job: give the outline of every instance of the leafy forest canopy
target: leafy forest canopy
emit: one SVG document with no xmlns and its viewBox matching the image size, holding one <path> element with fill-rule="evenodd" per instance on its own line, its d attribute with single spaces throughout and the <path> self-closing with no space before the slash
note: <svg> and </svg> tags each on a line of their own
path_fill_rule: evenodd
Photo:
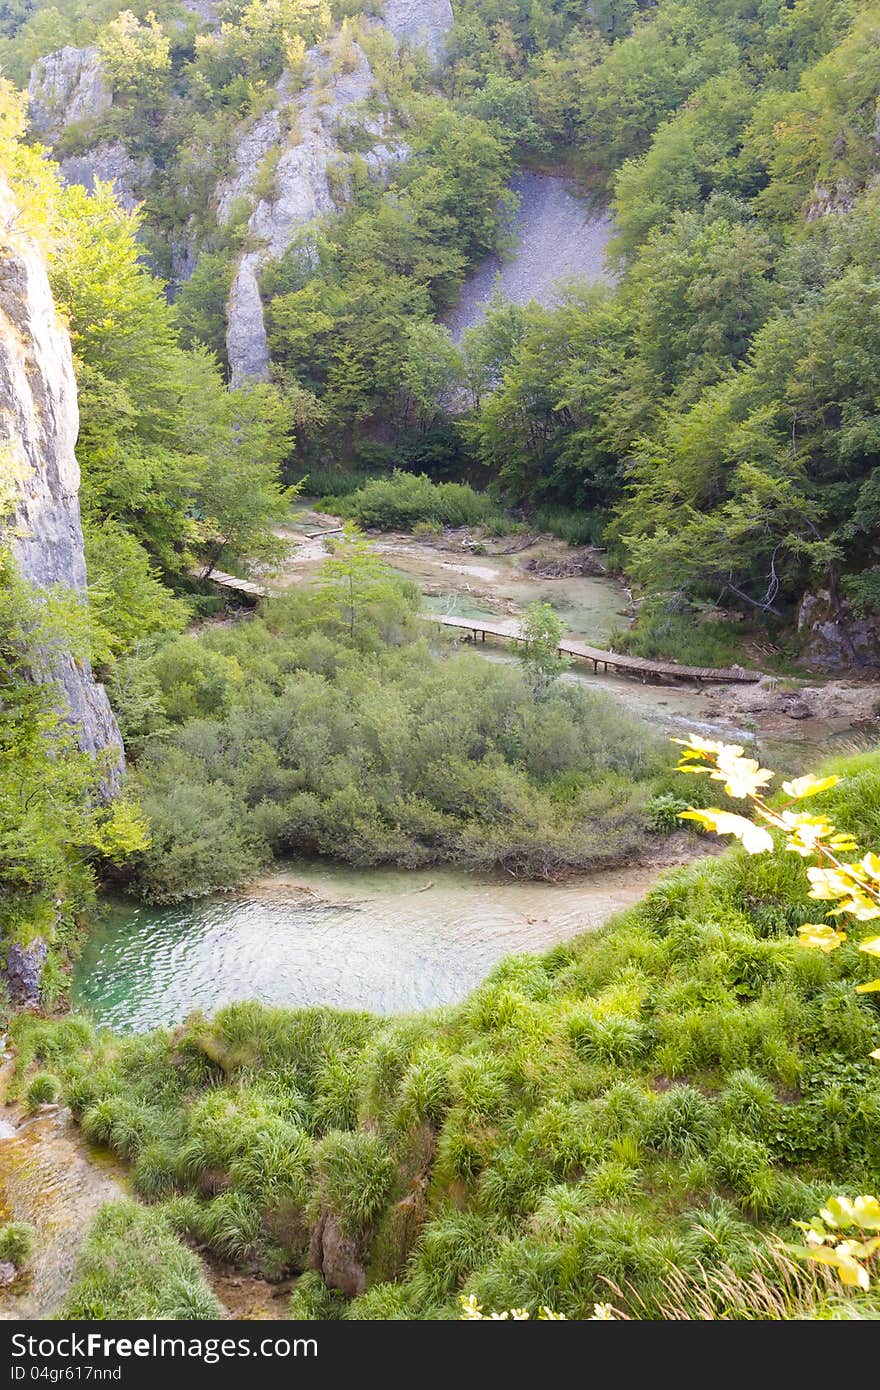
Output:
<svg viewBox="0 0 880 1390">
<path fill-rule="evenodd" d="M 209 391 L 209 352 L 225 360 L 225 309 L 236 259 L 249 244 L 250 205 L 274 186 L 271 150 L 242 205 L 217 218 L 217 189 L 233 166 L 237 138 L 272 105 L 281 73 L 300 74 L 309 45 L 326 43 L 332 72 L 346 72 L 357 44 L 368 54 L 375 80 L 363 112 L 404 141 L 407 156 L 377 180 L 347 127 L 332 174 L 337 207 L 261 272 L 274 385 L 250 395 L 247 456 L 282 468 L 287 481 L 339 464 L 468 478 L 510 505 L 562 507 L 592 514 L 618 562 L 649 592 L 709 599 L 776 615 L 817 582 L 871 610 L 876 586 L 875 316 L 878 7 L 835 0 L 608 2 L 603 4 L 458 4 L 444 67 L 433 74 L 418 51 L 400 51 L 353 6 L 255 0 L 218 6 L 219 28 L 177 4 L 117 13 L 115 5 L 21 3 L 4 18 L 0 60 L 8 77 L 23 84 L 36 58 L 66 44 L 97 44 L 113 105 L 58 132 L 53 150 L 61 158 L 108 140 L 151 162 L 140 215 L 114 214 L 109 194 L 64 193 L 65 236 L 56 251 L 56 286 L 70 315 L 81 367 L 88 511 L 121 555 L 124 530 L 172 577 L 192 540 L 191 500 L 210 518 L 223 497 L 202 498 L 192 459 L 225 455 L 217 433 L 191 439 L 193 393 Z M 509 177 L 522 161 L 569 167 L 615 213 L 618 286 L 571 290 L 559 308 L 500 304 L 456 346 L 441 322 L 470 266 L 505 243 Z M 226 542 L 243 555 L 258 552 L 257 535 L 243 520 Z M 182 237 L 192 249 L 192 273 L 183 281 L 170 253 Z M 110 312 L 95 297 L 119 278 L 131 287 Z M 136 252 L 174 286 L 173 311 Z M 80 238 L 100 281 L 85 295 Z"/>
</svg>

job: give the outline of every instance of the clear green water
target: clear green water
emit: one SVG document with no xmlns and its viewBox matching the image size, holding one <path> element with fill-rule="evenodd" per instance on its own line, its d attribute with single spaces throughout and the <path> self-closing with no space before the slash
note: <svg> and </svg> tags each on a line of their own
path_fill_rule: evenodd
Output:
<svg viewBox="0 0 880 1390">
<path fill-rule="evenodd" d="M 412 1011 L 460 1001 L 502 957 L 515 951 L 540 950 L 603 922 L 614 911 L 638 899 L 657 875 L 643 867 L 552 885 L 467 875 L 450 869 L 357 871 L 342 867 L 301 864 L 254 886 L 246 898 L 221 898 L 165 909 L 144 908 L 119 900 L 94 927 L 74 973 L 71 1006 L 89 1011 L 98 1024 L 124 1032 L 176 1024 L 195 1008 L 210 1013 L 221 1005 L 246 998 L 291 1006 L 326 1004 L 387 1014 Z"/>
</svg>

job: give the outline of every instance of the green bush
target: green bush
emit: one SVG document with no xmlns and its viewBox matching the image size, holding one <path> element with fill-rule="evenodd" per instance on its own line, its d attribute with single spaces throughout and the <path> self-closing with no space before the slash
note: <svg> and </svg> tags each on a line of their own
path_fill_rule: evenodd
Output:
<svg viewBox="0 0 880 1390">
<path fill-rule="evenodd" d="M 391 605 L 372 609 L 375 624 L 358 629 L 363 651 L 339 625 L 336 596 L 300 595 L 274 602 L 248 625 L 174 640 L 158 653 L 144 655 L 141 674 L 156 684 L 165 734 L 147 738 L 137 771 L 142 803 L 151 823 L 152 844 L 127 870 L 134 891 L 158 903 L 230 888 L 250 877 L 275 856 L 322 854 L 360 865 L 395 863 L 410 867 L 451 860 L 473 870 L 501 866 L 517 875 L 532 876 L 622 862 L 642 847 L 646 827 L 641 807 L 662 764 L 656 742 L 601 696 L 563 685 L 537 704 L 521 671 L 489 664 L 472 653 L 434 655 L 423 634 L 410 631 L 410 610 L 393 583 Z M 202 694 L 189 690 L 191 672 L 239 673 L 217 692 L 213 714 L 202 711 Z M 378 630 L 387 620 L 397 633 L 390 645 Z M 559 798 L 560 779 L 569 777 L 572 794 Z M 208 651 L 182 658 L 185 643 Z"/>
<path fill-rule="evenodd" d="M 40 1072 L 33 1077 L 28 1084 L 25 1096 L 28 1109 L 37 1110 L 41 1105 L 54 1103 L 57 1099 L 61 1088 L 59 1080 L 54 1074 L 47 1072 Z"/>
<path fill-rule="evenodd" d="M 511 528 L 502 511 L 492 499 L 462 483 L 434 483 L 426 474 L 414 474 L 396 470 L 388 477 L 371 479 L 356 491 L 334 499 L 341 512 L 365 528 L 379 530 L 412 529 L 418 522 L 441 527 L 486 526 L 500 531 Z"/>
<path fill-rule="evenodd" d="M 556 536 L 573 546 L 600 546 L 607 519 L 596 513 L 580 511 L 574 508 L 545 504 L 535 510 L 533 520 L 536 528 Z"/>
</svg>

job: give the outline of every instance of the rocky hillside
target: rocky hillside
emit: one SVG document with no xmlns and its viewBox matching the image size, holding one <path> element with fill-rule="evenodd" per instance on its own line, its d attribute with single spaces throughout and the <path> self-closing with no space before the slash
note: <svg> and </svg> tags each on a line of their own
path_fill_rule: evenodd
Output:
<svg viewBox="0 0 880 1390">
<path fill-rule="evenodd" d="M 246 117 L 233 131 L 209 195 L 207 227 L 222 230 L 244 214 L 246 228 L 227 304 L 226 345 L 232 383 L 268 376 L 269 355 L 259 283 L 260 272 L 268 261 L 279 261 L 301 231 L 345 201 L 348 169 L 353 159 L 361 159 L 371 177 L 379 180 L 408 153 L 365 49 L 344 23 L 285 67 L 265 98 L 260 115 Z M 32 68 L 28 90 L 32 131 L 57 153 L 64 180 L 93 189 L 97 180 L 112 182 L 121 205 L 128 208 L 147 198 L 158 171 L 153 154 L 134 151 L 126 138 L 109 138 L 105 132 L 114 111 L 114 89 L 98 48 L 67 46 L 38 60 Z M 439 64 L 454 17 L 450 0 L 387 0 L 382 17 L 361 17 L 359 35 L 402 52 L 418 51 L 431 68 Z M 205 223 L 192 216 L 175 231 L 171 252 L 173 278 L 180 282 L 190 275 L 205 237 Z M 213 7 L 199 6 L 198 15 L 210 25 L 214 22 Z M 77 152 L 69 153 L 72 131 Z"/>
</svg>

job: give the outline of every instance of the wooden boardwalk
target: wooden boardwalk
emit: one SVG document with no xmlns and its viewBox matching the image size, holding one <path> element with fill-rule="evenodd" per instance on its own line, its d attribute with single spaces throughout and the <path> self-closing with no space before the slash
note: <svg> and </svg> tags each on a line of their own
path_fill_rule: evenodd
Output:
<svg viewBox="0 0 880 1390">
<path fill-rule="evenodd" d="M 755 683 L 761 679 L 761 673 L 741 668 L 712 668 L 692 667 L 669 662 L 661 662 L 598 649 L 584 644 L 571 637 L 565 637 L 559 646 L 559 652 L 593 664 L 595 673 L 601 668 L 646 681 L 652 680 L 667 681 L 685 680 L 700 683 Z M 524 640 L 516 620 L 509 623 L 489 623 L 482 619 L 472 619 L 436 614 L 423 614 L 424 618 L 447 627 L 465 631 L 474 641 L 486 639 L 487 635 L 516 643 Z"/>
<path fill-rule="evenodd" d="M 266 587 L 249 580 L 228 574 L 214 568 L 208 575 L 204 569 L 195 567 L 189 571 L 193 577 L 203 582 L 214 584 L 223 589 L 240 593 L 251 598 L 260 598 L 268 596 L 269 591 Z"/>
<path fill-rule="evenodd" d="M 594 672 L 611 670 L 644 681 L 690 681 L 698 683 L 755 683 L 761 679 L 761 673 L 741 668 L 712 668 L 692 667 L 669 662 L 660 662 L 594 648 L 567 636 L 559 645 L 559 653 L 593 664 Z M 465 632 L 474 641 L 485 641 L 487 636 L 517 643 L 524 640 L 517 621 L 492 623 L 481 620 L 437 614 L 422 614 L 423 619 Z M 268 596 L 271 592 L 267 587 L 215 569 L 206 577 L 204 570 L 192 569 L 193 576 L 229 591 L 233 591 L 255 599 Z"/>
</svg>

